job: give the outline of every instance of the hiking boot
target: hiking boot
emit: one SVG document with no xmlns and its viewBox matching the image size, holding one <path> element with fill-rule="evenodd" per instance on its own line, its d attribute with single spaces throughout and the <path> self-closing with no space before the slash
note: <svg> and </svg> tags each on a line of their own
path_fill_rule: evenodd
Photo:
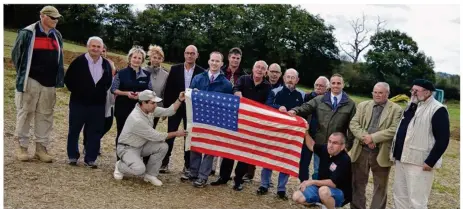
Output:
<svg viewBox="0 0 463 209">
<path fill-rule="evenodd" d="M 256 190 L 257 195 L 264 195 L 268 193 L 268 188 L 266 188 L 262 186 L 260 186 L 257 191 Z"/>
<path fill-rule="evenodd" d="M 113 175 L 116 180 L 122 180 L 124 175 L 119 171 L 118 166 L 120 162 L 120 160 L 116 162 L 115 165 L 115 169 Z"/>
<path fill-rule="evenodd" d="M 278 191 L 277 194 L 278 198 L 282 200 L 286 200 L 284 201 L 288 200 L 288 196 L 287 198 L 286 193 L 285 191 Z"/>
<path fill-rule="evenodd" d="M 50 163 L 52 162 L 52 158 L 51 157 L 47 152 L 47 150 L 45 146 L 44 146 L 40 143 L 36 143 L 36 148 L 35 157 L 37 157 L 40 161 L 48 163 Z"/>
<path fill-rule="evenodd" d="M 226 185 L 228 181 L 224 179 L 219 177 L 216 181 L 213 182 L 212 181 L 210 185 L 213 186 Z"/>
<path fill-rule="evenodd" d="M 194 181 L 193 186 L 198 188 L 202 188 L 206 186 L 207 182 L 206 180 L 202 179 L 196 179 L 198 180 Z"/>
<path fill-rule="evenodd" d="M 25 162 L 23 161 L 28 161 L 30 160 L 28 154 L 27 149 L 29 148 L 23 147 L 18 144 L 16 150 L 16 158 L 19 160 Z"/>
<path fill-rule="evenodd" d="M 156 177 L 154 176 L 148 175 L 150 174 L 145 174 L 144 176 L 144 180 L 145 182 L 149 182 L 154 185 L 157 186 L 162 186 L 163 183 Z"/>
</svg>

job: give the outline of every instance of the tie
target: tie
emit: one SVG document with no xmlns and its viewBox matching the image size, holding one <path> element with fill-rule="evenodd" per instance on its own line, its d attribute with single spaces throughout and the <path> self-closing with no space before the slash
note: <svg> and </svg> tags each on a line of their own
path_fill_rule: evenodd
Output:
<svg viewBox="0 0 463 209">
<path fill-rule="evenodd" d="M 210 79 L 210 83 L 212 83 L 214 79 L 214 75 L 211 75 Z"/>
<path fill-rule="evenodd" d="M 332 109 L 335 110 L 337 106 L 337 97 L 333 97 L 334 101 L 334 103 L 332 105 Z"/>
<path fill-rule="evenodd" d="M 234 74 L 231 74 L 230 81 L 232 85 L 233 87 L 234 85 Z"/>
</svg>

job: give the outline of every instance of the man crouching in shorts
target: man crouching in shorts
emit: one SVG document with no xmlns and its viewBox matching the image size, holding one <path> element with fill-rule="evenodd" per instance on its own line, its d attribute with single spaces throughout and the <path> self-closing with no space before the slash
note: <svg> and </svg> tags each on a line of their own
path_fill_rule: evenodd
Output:
<svg viewBox="0 0 463 209">
<path fill-rule="evenodd" d="M 345 149 L 346 140 L 345 135 L 339 132 L 335 132 L 329 136 L 328 143 L 326 144 L 316 144 L 310 136 L 311 135 L 306 134 L 305 141 L 309 149 L 320 157 L 319 176 L 319 180 L 307 180 L 301 183 L 298 191 L 294 192 L 292 199 L 298 203 L 307 205 L 321 203 L 329 209 L 332 209 L 336 207 L 341 207 L 351 201 L 352 196 L 351 160 Z"/>
</svg>

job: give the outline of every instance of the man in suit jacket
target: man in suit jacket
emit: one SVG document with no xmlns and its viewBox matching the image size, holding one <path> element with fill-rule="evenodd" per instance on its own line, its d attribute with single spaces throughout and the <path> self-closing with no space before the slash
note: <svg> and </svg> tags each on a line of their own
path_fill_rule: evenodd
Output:
<svg viewBox="0 0 463 209">
<path fill-rule="evenodd" d="M 384 82 L 379 82 L 374 86 L 373 93 L 373 100 L 365 101 L 359 104 L 355 115 L 350 122 L 350 129 L 355 137 L 354 143 L 350 153 L 352 164 L 353 190 L 354 194 L 351 204 L 351 209 L 366 209 L 366 202 L 365 191 L 368 181 L 370 168 L 372 170 L 374 182 L 374 192 L 370 208 L 378 209 L 382 209 L 386 208 L 387 200 L 387 187 L 390 168 L 394 163 L 389 159 L 389 153 L 391 148 L 391 144 L 402 115 L 402 108 L 398 105 L 388 100 L 389 92 L 389 85 Z"/>
<path fill-rule="evenodd" d="M 190 87 L 191 79 L 196 75 L 201 73 L 205 71 L 203 68 L 195 63 L 197 58 L 199 54 L 197 49 L 194 45 L 190 45 L 186 47 L 184 54 L 185 62 L 183 63 L 172 66 L 168 77 L 165 85 L 164 100 L 164 106 L 167 107 L 176 101 L 179 93 Z M 168 122 L 168 132 L 172 132 L 177 131 L 180 123 L 183 119 L 183 126 L 186 131 L 186 110 L 184 102 L 177 111 L 175 115 L 169 117 Z M 160 173 L 168 173 L 168 166 L 170 158 L 174 143 L 174 137 L 166 140 L 169 147 L 168 151 L 163 160 L 161 168 Z M 184 151 L 184 174 L 188 173 L 190 155 L 189 151 Z"/>
</svg>

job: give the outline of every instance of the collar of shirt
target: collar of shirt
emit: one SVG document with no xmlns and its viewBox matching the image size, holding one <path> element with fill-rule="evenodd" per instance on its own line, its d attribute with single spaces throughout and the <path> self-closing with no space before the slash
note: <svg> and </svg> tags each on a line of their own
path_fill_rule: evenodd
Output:
<svg viewBox="0 0 463 209">
<path fill-rule="evenodd" d="M 386 103 L 379 104 L 375 102 L 374 103 L 374 108 L 376 106 L 380 106 L 384 108 L 388 101 L 384 102 Z"/>
<path fill-rule="evenodd" d="M 208 75 L 209 79 L 212 75 L 214 76 L 214 80 L 217 78 L 220 73 L 220 71 L 219 71 L 216 73 L 212 74 L 212 73 L 209 69 L 208 71 Z"/>
<path fill-rule="evenodd" d="M 195 63 L 190 69 L 187 69 L 185 63 L 184 65 L 184 69 L 186 73 L 189 73 L 193 71 L 195 67 Z"/>
<path fill-rule="evenodd" d="M 337 99 L 337 103 L 338 105 L 341 100 L 342 96 L 342 91 L 341 93 L 335 96 L 335 94 L 334 96 L 332 92 L 331 94 L 331 98 L 332 104 L 334 101 L 334 97 L 338 98 Z"/>
<path fill-rule="evenodd" d="M 102 63 L 102 57 L 100 56 L 96 62 L 91 57 L 88 52 L 84 54 L 86 55 L 85 56 L 89 63 L 92 64 L 101 65 Z"/>
<path fill-rule="evenodd" d="M 39 23 L 38 23 L 40 31 L 45 33 L 45 32 L 42 26 L 40 20 Z M 51 28 L 48 33 L 47 35 L 52 34 L 50 33 L 55 33 L 55 29 L 53 28 Z"/>
</svg>

